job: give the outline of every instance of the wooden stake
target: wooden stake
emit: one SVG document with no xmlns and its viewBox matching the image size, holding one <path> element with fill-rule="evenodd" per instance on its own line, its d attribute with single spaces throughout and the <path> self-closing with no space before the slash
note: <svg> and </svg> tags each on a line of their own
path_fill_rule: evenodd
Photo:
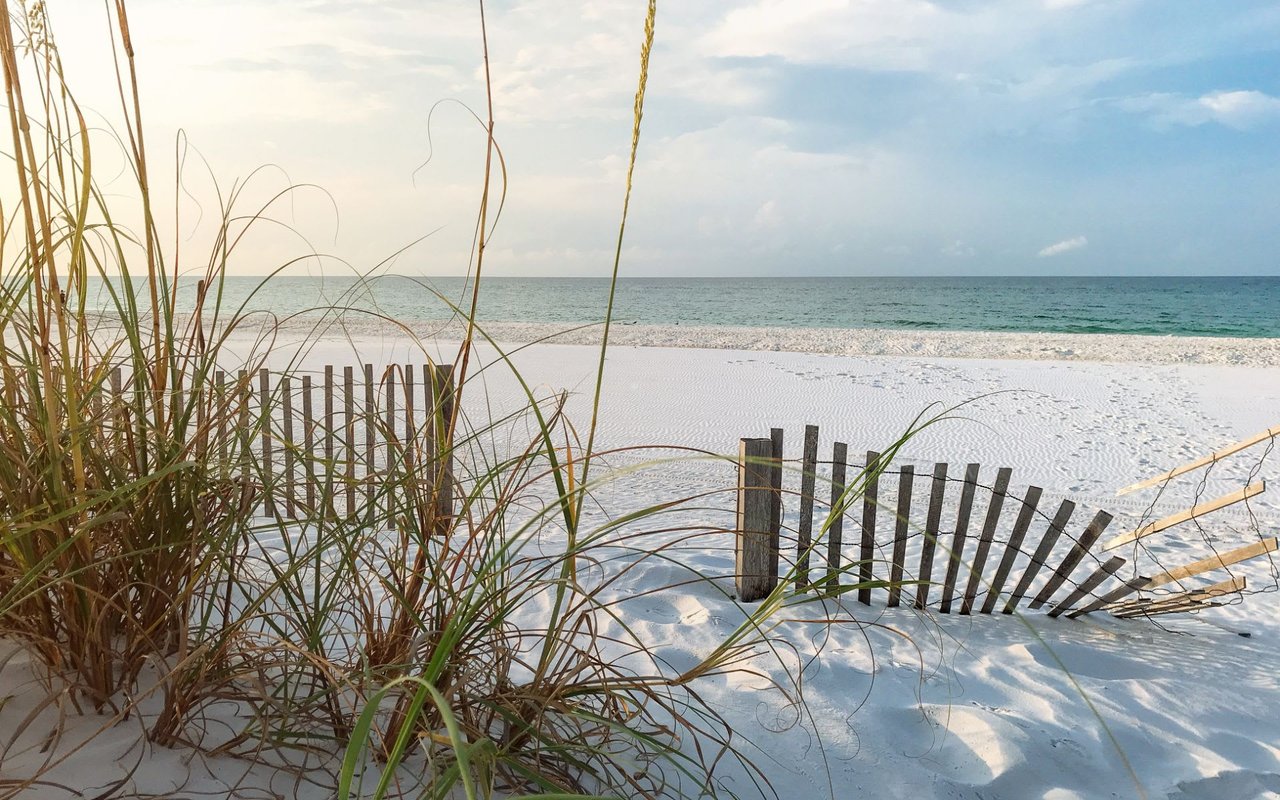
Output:
<svg viewBox="0 0 1280 800">
<path fill-rule="evenodd" d="M 258 371 L 259 387 L 259 400 L 261 420 L 261 441 L 263 476 L 264 507 L 266 516 L 276 518 L 277 512 L 274 498 L 273 453 L 271 430 L 272 416 L 270 397 L 270 371 L 264 367 Z"/>
<path fill-rule="evenodd" d="M 1035 578 L 1046 563 L 1053 548 L 1067 525 L 1075 509 L 1075 504 L 1069 500 L 1063 500 L 1057 513 L 1047 529 L 1004 609 L 1003 613 L 1008 614 L 1012 613 L 1025 595 Z"/>
<path fill-rule="evenodd" d="M 771 539 L 772 574 L 779 574 L 780 568 L 782 505 L 783 456 L 784 432 L 782 428 L 772 428 L 770 433 L 772 458 L 772 465 L 770 471 L 771 488 L 772 492 L 770 525 Z"/>
<path fill-rule="evenodd" d="M 772 457 L 770 439 L 741 439 L 740 444 L 737 522 L 738 531 L 735 540 L 735 572 L 738 595 L 741 602 L 754 602 L 767 596 L 777 585 L 777 573 L 768 571 L 773 561 L 769 551 L 771 537 L 769 527 L 771 513 L 769 465 L 767 461 Z"/>
<path fill-rule="evenodd" d="M 972 509 L 973 501 L 980 469 L 980 465 L 971 463 L 967 465 L 957 517 L 957 521 L 946 574 L 941 603 L 939 609 L 941 613 L 950 613 L 959 569 L 963 561 L 963 556 Z"/>
<path fill-rule="evenodd" d="M 374 373 L 372 364 L 364 364 L 364 382 L 365 396 L 364 413 L 365 453 L 366 510 L 371 525 L 375 506 L 375 477 L 377 472 L 375 458 L 375 431 L 377 424 L 377 407 L 375 399 Z"/>
<path fill-rule="evenodd" d="M 1044 605 L 1067 579 L 1112 520 L 1112 516 L 1104 511 L 1099 511 L 1088 525 L 1078 541 L 1073 546 L 1066 557 L 1030 605 L 1031 609 L 1037 609 Z"/>
<path fill-rule="evenodd" d="M 354 370 L 352 366 L 344 366 L 343 379 L 344 423 L 344 445 L 346 466 L 345 475 L 345 517 L 354 519 L 356 502 L 356 472 L 355 467 L 357 456 L 355 437 L 355 395 Z"/>
<path fill-rule="evenodd" d="M 901 587 L 904 576 L 905 552 L 908 533 L 912 489 L 914 480 L 914 466 L 905 465 L 900 468 L 897 515 L 891 565 L 888 607 L 897 607 L 900 601 Z"/>
<path fill-rule="evenodd" d="M 414 367 L 412 363 L 404 365 L 405 423 L 406 458 L 413 452 L 416 441 L 416 432 L 414 424 L 414 390 L 415 382 Z"/>
<path fill-rule="evenodd" d="M 304 441 L 303 455 L 305 468 L 304 475 L 307 515 L 313 515 L 316 510 L 316 486 L 314 436 L 315 418 L 313 413 L 312 392 L 312 376 L 308 374 L 303 376 L 302 391 L 302 402 Z"/>
<path fill-rule="evenodd" d="M 324 458 L 325 478 L 323 502 L 324 512 L 332 518 L 336 516 L 336 505 L 334 501 L 334 477 L 337 470 L 334 455 L 335 428 L 334 423 L 334 390 L 335 382 L 333 365 L 325 365 L 323 394 L 324 410 Z"/>
<path fill-rule="evenodd" d="M 1205 515 L 1250 498 L 1265 491 L 1265 482 L 1253 483 L 1239 490 L 1181 512 L 1166 517 L 1114 538 L 1103 546 L 1103 550 L 1107 551 Z"/>
<path fill-rule="evenodd" d="M 1276 426 L 1236 443 L 1223 448 L 1207 456 L 1171 470 L 1162 474 L 1120 489 L 1116 494 L 1121 495 L 1157 485 L 1199 468 L 1210 464 L 1267 440 L 1280 436 L 1280 426 Z"/>
<path fill-rule="evenodd" d="M 816 489 L 816 469 L 818 438 L 818 427 L 806 424 L 802 465 L 802 478 L 798 530 L 796 579 L 798 590 L 809 586 L 810 555 L 813 521 L 814 496 Z"/>
<path fill-rule="evenodd" d="M 1077 602 L 1089 594 L 1122 567 L 1126 560 L 1118 556 L 1114 556 L 1098 568 L 1082 583 L 1062 601 L 1051 610 L 1048 615 L 1055 618 L 1067 611 Z"/>
<path fill-rule="evenodd" d="M 1154 588 L 1191 577 L 1216 569 L 1236 564 L 1277 550 L 1280 545 L 1280 539 L 1274 537 L 1221 554 L 1216 554 L 1184 566 L 1167 571 L 1152 578 L 1143 588 Z"/>
<path fill-rule="evenodd" d="M 1120 618 L 1139 616 L 1168 607 L 1177 606 L 1193 601 L 1198 601 L 1240 592 L 1247 588 L 1247 579 L 1242 576 L 1228 579 L 1212 585 L 1163 597 L 1128 601 L 1108 607 L 1107 611 Z"/>
<path fill-rule="evenodd" d="M 1011 476 L 1011 468 L 999 468 L 996 480 L 992 490 L 983 529 L 980 535 L 966 588 L 960 613 L 965 616 L 971 613 L 983 572 L 999 521 Z"/>
<path fill-rule="evenodd" d="M 867 451 L 865 468 L 869 476 L 864 494 L 859 561 L 859 581 L 861 585 L 858 591 L 858 601 L 869 606 L 871 598 L 871 589 L 869 585 L 873 579 L 873 568 L 875 553 L 876 510 L 878 499 L 879 467 L 880 455 L 873 451 Z"/>
<path fill-rule="evenodd" d="M 452 425 L 454 414 L 454 391 L 453 365 L 436 365 L 435 380 L 439 393 L 439 403 L 442 426 L 439 437 L 439 441 L 442 449 L 437 461 L 439 472 L 436 491 L 437 510 L 436 521 L 436 535 L 445 535 L 450 531 L 455 514 L 454 501 L 455 472 L 454 467 L 454 432 Z"/>
<path fill-rule="evenodd" d="M 238 416 L 238 437 L 240 448 L 240 466 L 242 491 L 247 492 L 250 484 L 251 445 L 249 406 L 251 396 L 250 379 L 247 370 L 240 370 L 236 390 L 239 401 Z"/>
<path fill-rule="evenodd" d="M 1073 619 L 1114 604 L 1122 598 L 1147 586 L 1149 579 L 1143 576 L 1138 576 L 1123 583 L 1117 587 L 1097 598 L 1092 602 L 1068 614 L 1069 618 Z"/>
<path fill-rule="evenodd" d="M 1040 487 L 1030 486 L 999 565 L 983 604 L 982 613 L 987 614 L 991 613 L 997 603 L 1000 593 L 1016 559 L 1020 552 L 1025 535 L 1034 517 L 1035 511 L 1042 492 Z"/>
<path fill-rule="evenodd" d="M 288 518 L 296 518 L 296 481 L 295 476 L 297 443 L 294 436 L 294 427 L 291 379 L 287 373 L 281 376 L 281 387 L 284 417 L 283 422 L 284 449 L 285 499 L 285 513 Z"/>
<path fill-rule="evenodd" d="M 828 529 L 828 545 L 826 590 L 831 591 L 838 590 L 841 584 L 839 573 L 841 566 L 843 527 L 845 512 L 843 497 L 845 489 L 847 458 L 847 444 L 836 441 L 833 446 L 831 505 L 831 519 Z"/>
<path fill-rule="evenodd" d="M 940 523 L 945 491 L 948 467 L 947 463 L 936 463 L 933 474 L 930 502 L 927 515 L 921 554 L 915 605 L 916 609 L 923 609 L 927 607 L 929 590 L 932 579 L 932 566 L 938 537 L 940 533 Z"/>
</svg>

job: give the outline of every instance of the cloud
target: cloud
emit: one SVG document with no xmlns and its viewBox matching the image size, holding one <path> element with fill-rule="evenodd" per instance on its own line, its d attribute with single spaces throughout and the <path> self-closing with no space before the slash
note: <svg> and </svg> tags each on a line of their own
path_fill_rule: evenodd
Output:
<svg viewBox="0 0 1280 800">
<path fill-rule="evenodd" d="M 1280 119 L 1280 99 L 1256 90 L 1224 90 L 1193 97 L 1174 93 L 1150 93 L 1145 95 L 1123 98 L 1114 102 L 1115 106 L 1125 111 L 1148 116 L 1157 127 L 1166 128 L 1174 125 L 1197 126 L 1213 122 L 1238 130 L 1248 130 Z"/>
<path fill-rule="evenodd" d="M 1053 257 L 1064 253 L 1083 248 L 1089 243 L 1085 236 L 1077 236 L 1063 240 L 1047 246 L 1043 248 L 1037 253 L 1037 257 L 1042 258 Z"/>
<path fill-rule="evenodd" d="M 961 240 L 957 240 L 939 250 L 941 254 L 953 258 L 970 258 L 976 255 L 976 249 L 972 246 L 967 244 Z"/>
</svg>

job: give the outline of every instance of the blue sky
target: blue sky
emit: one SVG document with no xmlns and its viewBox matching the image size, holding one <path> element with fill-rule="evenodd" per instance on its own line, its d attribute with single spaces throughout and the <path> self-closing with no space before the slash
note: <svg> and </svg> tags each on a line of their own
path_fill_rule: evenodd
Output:
<svg viewBox="0 0 1280 800">
<path fill-rule="evenodd" d="M 1272 2 L 773 0 L 734 2 L 661 2 L 624 275 L 840 274 L 1280 274 L 1280 6 Z M 467 269 L 483 161 L 483 133 L 462 105 L 483 109 L 478 11 L 468 2 L 134 0 L 130 5 L 153 149 L 169 150 L 180 126 L 224 188 L 262 163 L 276 164 L 291 180 L 325 187 L 298 195 L 284 215 L 311 244 L 365 270 L 423 235 L 427 237 L 393 262 L 394 271 L 457 274 Z M 494 272 L 523 275 L 607 274 L 620 205 L 644 2 L 494 2 L 488 5 L 497 134 L 508 164 L 508 200 L 489 252 Z M 101 5 L 76 1 L 50 9 L 79 99 L 110 119 L 114 107 L 103 63 Z M 259 273 L 297 249 L 299 240 L 267 236 L 251 242 L 236 269 Z M 211 180 L 188 173 L 187 187 L 208 206 Z M 285 181 L 274 169 L 250 185 L 264 196 Z M 199 241 L 198 224 L 190 213 L 178 224 L 189 241 Z"/>
</svg>

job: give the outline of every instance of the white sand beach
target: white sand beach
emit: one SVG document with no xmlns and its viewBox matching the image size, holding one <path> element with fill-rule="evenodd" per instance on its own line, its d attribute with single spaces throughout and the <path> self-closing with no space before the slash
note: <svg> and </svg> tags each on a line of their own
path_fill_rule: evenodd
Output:
<svg viewBox="0 0 1280 800">
<path fill-rule="evenodd" d="M 1077 621 L 1047 619 L 1041 612 L 970 617 L 885 609 L 883 601 L 826 608 L 836 625 L 784 619 L 772 636 L 790 647 L 755 664 L 782 683 L 802 677 L 807 707 L 799 710 L 762 678 L 714 677 L 699 685 L 783 798 L 844 797 L 981 799 L 1134 797 L 1221 800 L 1280 796 L 1280 604 L 1275 563 L 1263 557 L 1233 571 L 1262 592 L 1223 608 L 1151 622 L 1096 615 Z M 1256 341 L 881 332 L 860 340 L 841 332 L 655 330 L 617 327 L 606 367 L 600 446 L 668 445 L 733 455 L 740 437 L 767 436 L 771 426 L 786 428 L 789 458 L 796 458 L 804 424 L 820 425 L 823 458 L 837 439 L 857 454 L 889 444 L 930 404 L 965 406 L 909 443 L 903 457 L 922 473 L 935 461 L 1013 468 L 1015 490 L 1040 485 L 1049 499 L 1071 498 L 1082 506 L 1076 521 L 1099 508 L 1116 514 L 1112 532 L 1126 531 L 1151 511 L 1152 492 L 1115 497 L 1117 489 L 1280 423 L 1280 342 Z M 218 757 L 154 748 L 131 722 L 103 732 L 24 795 L 36 799 L 87 796 L 121 778 L 139 795 L 215 796 L 269 789 L 281 797 L 325 797 L 331 784 Z M 675 667 L 698 659 L 744 616 L 727 576 L 677 592 L 645 594 L 645 589 L 679 579 L 678 566 L 647 564 L 613 587 L 621 618 Z M 661 452 L 612 457 L 616 471 L 598 495 L 608 514 L 733 484 L 733 466 L 710 458 L 644 466 Z M 543 393 L 568 389 L 570 418 L 586 425 L 596 350 L 578 344 L 538 344 L 512 356 L 527 380 Z M 96 728 L 93 716 L 64 718 L 49 708 L 0 765 L 6 779 L 22 777 Z M 1215 547 L 1237 546 L 1280 529 L 1280 496 L 1272 491 L 1204 522 Z M 305 366 L 419 360 L 405 339 L 326 339 L 305 355 Z M 1243 477 L 1280 478 L 1280 458 L 1259 447 L 1216 466 L 1199 491 L 1210 498 L 1239 485 Z M 0 732 L 38 711 L 21 655 L 0 671 Z M 476 420 L 520 404 L 517 388 L 499 363 L 481 372 L 489 406 L 475 383 L 465 409 Z M 1211 552 L 1201 533 L 1188 525 L 1152 536 L 1151 551 L 1166 567 L 1191 562 Z M 727 534 L 679 548 L 686 563 L 714 577 L 733 574 L 732 540 Z M 1156 511 L 1177 511 L 1196 496 L 1195 482 L 1161 496 Z M 728 767 L 722 785 L 746 798 L 768 794 Z M 724 493 L 699 512 L 712 525 L 733 511 L 733 495 Z M 62 733 L 47 749 L 40 734 L 60 725 Z M 1122 576 L 1154 567 L 1140 555 Z M 702 347 L 637 347 L 677 343 Z"/>
</svg>

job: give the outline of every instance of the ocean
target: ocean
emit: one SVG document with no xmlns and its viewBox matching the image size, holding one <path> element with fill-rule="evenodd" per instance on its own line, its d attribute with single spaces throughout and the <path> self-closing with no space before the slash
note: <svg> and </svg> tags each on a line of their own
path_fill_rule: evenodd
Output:
<svg viewBox="0 0 1280 800">
<path fill-rule="evenodd" d="M 624 278 L 618 283 L 614 319 L 621 324 L 681 325 L 1132 334 L 1264 338 L 1280 337 L 1280 277 L 884 277 L 660 278 Z M 224 308 L 239 305 L 284 316 L 323 306 L 341 306 L 373 311 L 408 322 L 443 319 L 451 313 L 446 299 L 464 307 L 469 303 L 469 286 L 464 278 L 413 278 L 390 276 L 359 282 L 349 278 L 277 277 L 263 285 L 260 278 L 231 277 L 224 286 Z M 606 279 L 493 277 L 482 282 L 480 318 L 490 322 L 587 323 L 602 320 L 610 285 Z M 194 297 L 194 281 L 184 281 L 180 288 L 180 310 L 190 310 Z"/>
</svg>

